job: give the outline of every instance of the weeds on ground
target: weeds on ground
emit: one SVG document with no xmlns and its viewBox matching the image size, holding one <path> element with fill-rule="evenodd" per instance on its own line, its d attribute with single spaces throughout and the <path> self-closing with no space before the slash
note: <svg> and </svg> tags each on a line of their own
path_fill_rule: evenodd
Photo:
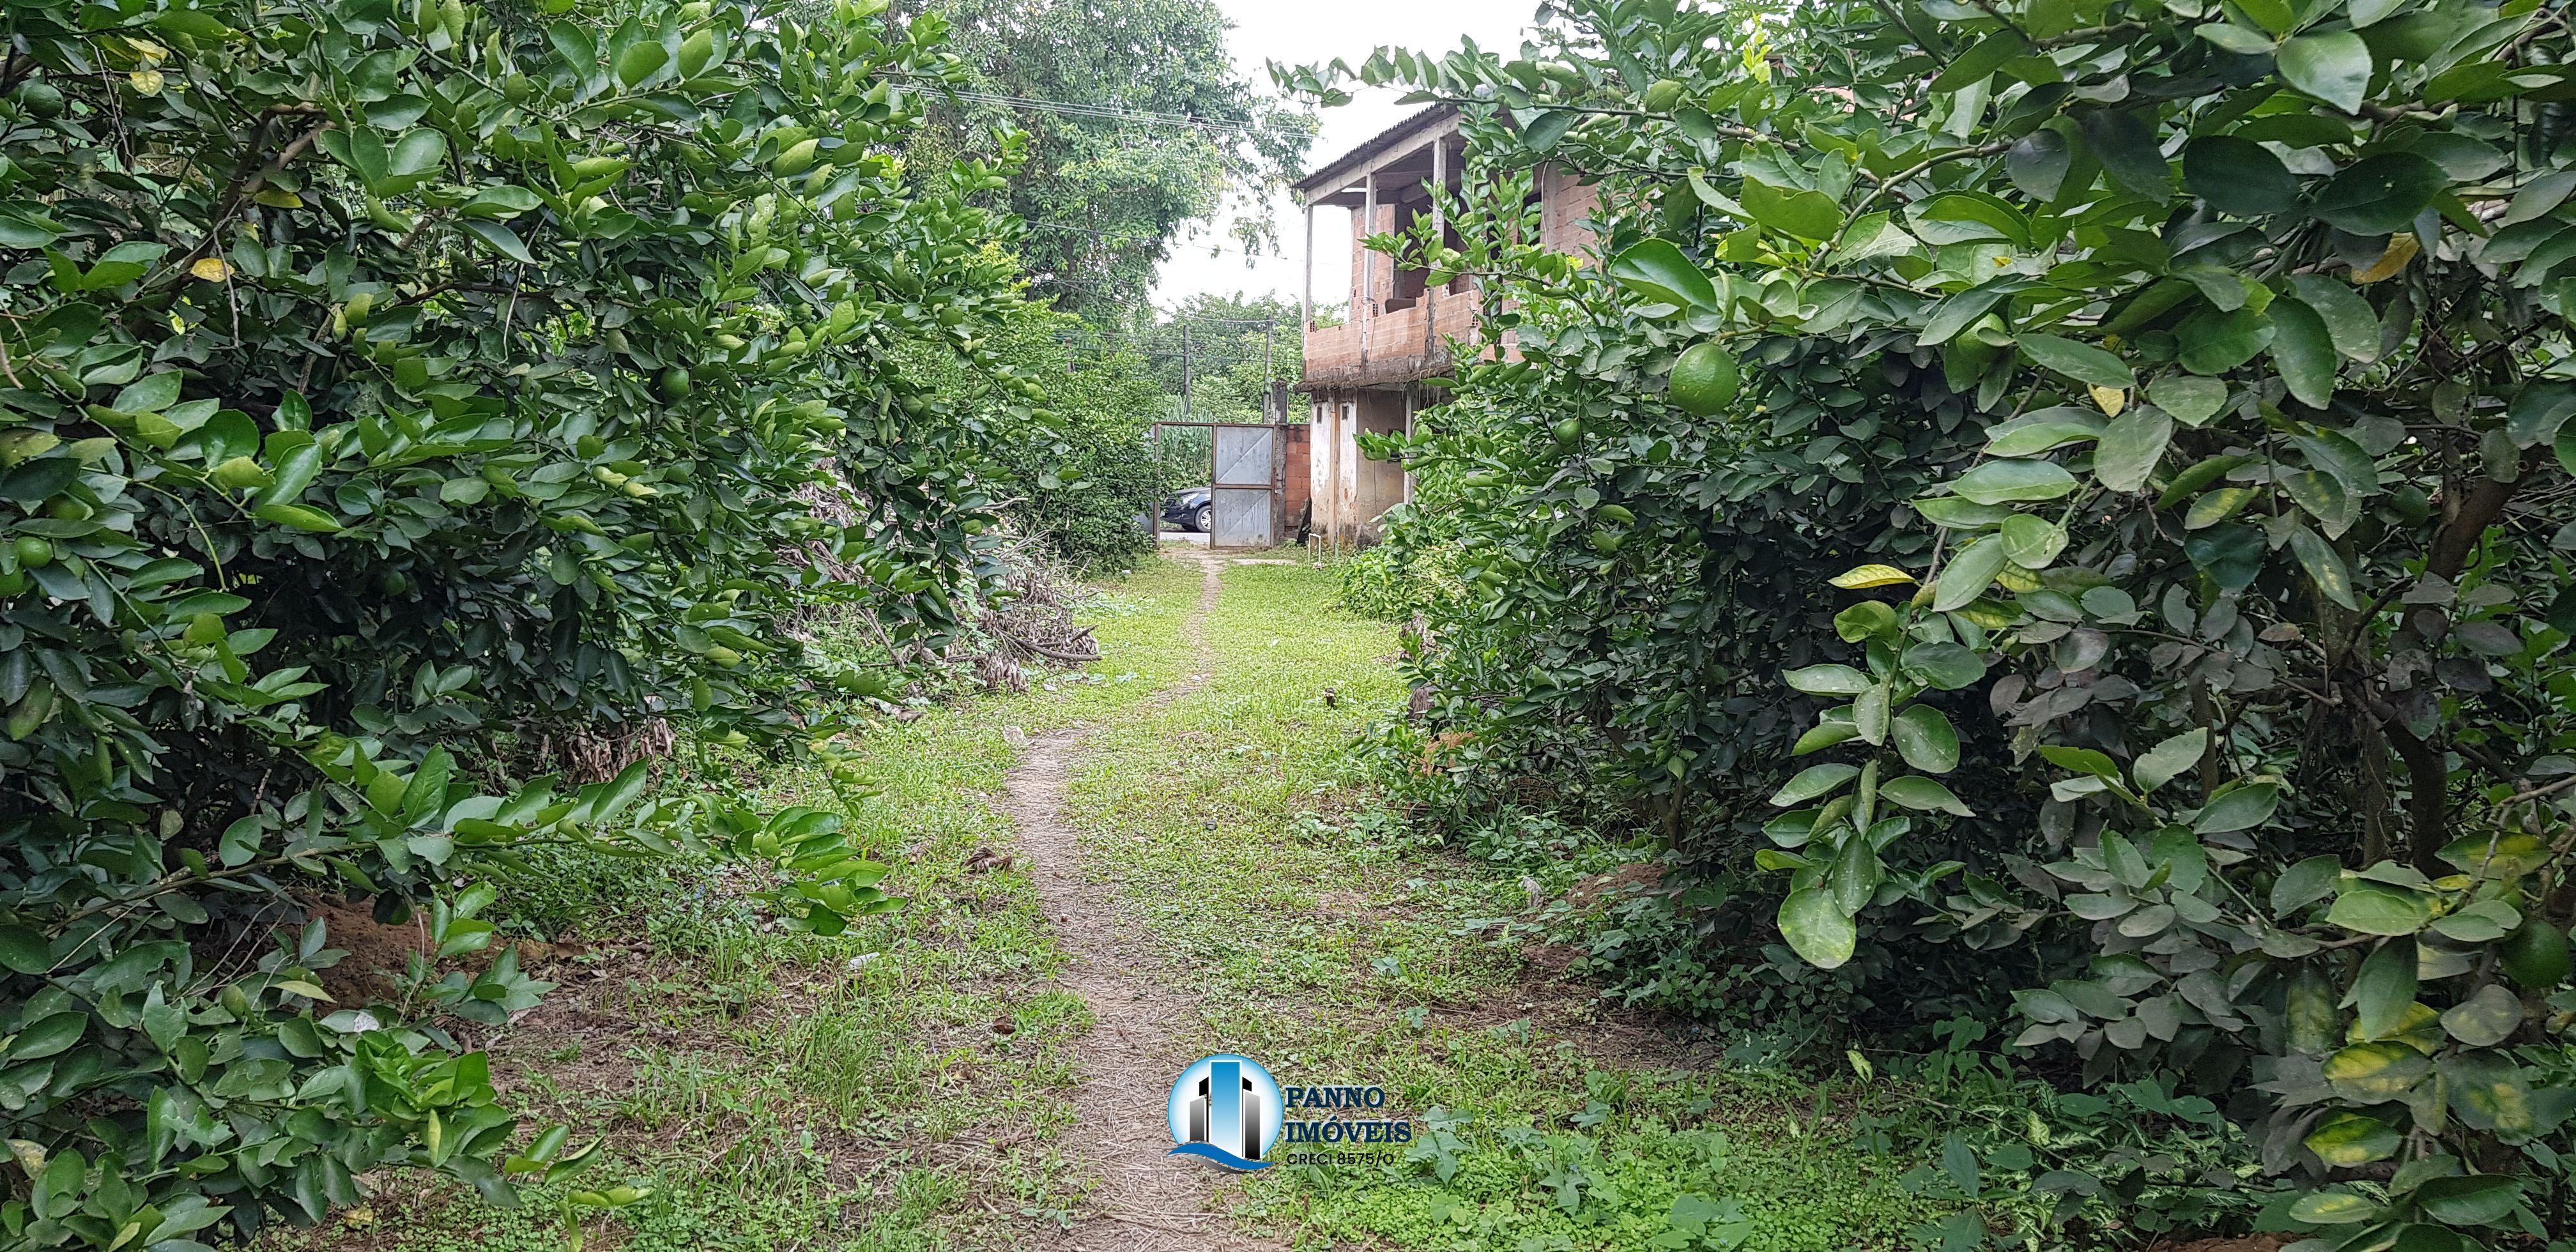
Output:
<svg viewBox="0 0 2576 1252">
<path fill-rule="evenodd" d="M 837 780 L 816 762 L 772 761 L 735 747 L 683 742 L 663 785 L 835 811 L 897 867 L 887 887 L 912 903 L 833 938 L 779 931 L 742 897 L 742 887 L 701 866 L 646 876 L 584 854 L 534 859 L 504 887 L 505 930 L 565 944 L 565 987 L 493 1045 L 495 1074 L 514 1106 L 607 1138 L 612 1159 L 583 1181 L 651 1186 L 650 1199 L 593 1227 L 594 1239 L 624 1249 L 993 1249 L 1070 1219 L 1081 1186 L 1056 1138 L 1069 1123 L 1074 1041 L 1090 1022 L 1082 1003 L 1047 980 L 1063 963 L 1027 876 L 976 854 L 1009 847 L 1009 823 L 987 802 L 1019 755 L 1004 727 L 1035 732 L 1128 709 L 1174 678 L 1187 660 L 1175 640 L 1199 593 L 1199 571 L 1156 562 L 1084 606 L 1105 652 L 1097 665 L 1037 675 L 1027 696 L 962 695 L 907 722 L 888 720 L 843 747 L 847 769 Z M 548 1195 L 513 1213 L 487 1207 L 468 1193 L 435 1188 L 381 1193 L 362 1211 L 314 1230 L 268 1236 L 274 1249 L 367 1248 L 374 1252 L 550 1252 L 565 1245 Z M 875 645 L 849 623 L 814 623 L 817 648 L 863 650 Z"/>
</svg>

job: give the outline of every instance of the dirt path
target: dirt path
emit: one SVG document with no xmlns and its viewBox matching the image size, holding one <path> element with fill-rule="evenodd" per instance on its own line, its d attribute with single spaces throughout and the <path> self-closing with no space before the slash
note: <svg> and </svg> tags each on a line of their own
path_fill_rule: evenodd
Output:
<svg viewBox="0 0 2576 1252">
<path fill-rule="evenodd" d="M 1235 1236 L 1223 1215 L 1206 1211 L 1219 1174 L 1214 1166 L 1166 1155 L 1170 1145 L 1165 1106 L 1169 1084 L 1191 1058 L 1178 1052 L 1174 1027 L 1199 1012 L 1194 1000 L 1154 974 L 1161 961 L 1134 925 L 1119 915 L 1116 886 L 1086 878 L 1083 849 L 1065 810 L 1069 774 L 1081 755 L 1082 733 L 1076 729 L 1034 739 L 1026 761 L 1010 773 L 1002 807 L 1017 827 L 1020 848 L 1057 936 L 1073 958 L 1061 981 L 1088 1004 L 1096 1023 L 1081 1041 L 1073 1151 L 1099 1183 L 1089 1208 L 1053 1246 L 1092 1252 L 1253 1252 L 1277 1246 Z M 1192 673 L 1146 706 L 1165 705 L 1205 685 L 1214 660 L 1201 625 L 1219 598 L 1223 559 L 1184 547 L 1170 555 L 1203 566 L 1204 578 L 1197 610 L 1184 625 L 1181 639 L 1193 659 Z"/>
</svg>

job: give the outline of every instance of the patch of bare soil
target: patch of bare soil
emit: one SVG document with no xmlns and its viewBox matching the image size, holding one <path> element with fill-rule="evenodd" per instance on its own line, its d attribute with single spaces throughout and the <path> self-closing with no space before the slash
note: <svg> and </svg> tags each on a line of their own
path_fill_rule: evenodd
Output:
<svg viewBox="0 0 2576 1252">
<path fill-rule="evenodd" d="M 1223 1214 L 1208 1211 L 1223 1174 L 1213 1165 L 1168 1155 L 1167 1094 L 1174 1075 L 1192 1058 L 1178 1050 L 1179 1025 L 1200 1013 L 1195 1001 L 1153 972 L 1160 962 L 1141 933 L 1118 915 L 1115 885 L 1087 880 L 1079 837 L 1065 817 L 1067 781 L 1081 750 L 1078 731 L 1036 738 L 1025 761 L 1010 773 L 1002 807 L 1017 827 L 1019 854 L 1071 959 L 1062 984 L 1087 1002 L 1095 1022 L 1077 1048 L 1081 1071 L 1074 1095 L 1080 1126 L 1071 1148 L 1099 1182 L 1071 1227 L 1040 1246 L 1085 1252 L 1259 1252 L 1278 1246 L 1236 1236 Z M 1197 614 L 1183 629 L 1200 671 L 1160 697 L 1170 700 L 1203 685 L 1212 660 L 1199 625 L 1219 597 L 1221 560 L 1173 550 L 1175 559 L 1197 559 L 1206 570 Z"/>
</svg>

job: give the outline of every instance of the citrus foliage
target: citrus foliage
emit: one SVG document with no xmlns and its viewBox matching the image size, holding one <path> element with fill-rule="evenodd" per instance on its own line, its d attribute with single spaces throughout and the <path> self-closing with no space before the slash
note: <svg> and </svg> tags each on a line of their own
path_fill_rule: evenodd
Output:
<svg viewBox="0 0 2576 1252">
<path fill-rule="evenodd" d="M 1103 568 L 1151 552 L 1156 541 L 1142 519 L 1159 514 L 1167 493 L 1187 480 L 1191 468 L 1158 455 L 1148 432 L 1167 404 L 1143 357 L 1130 350 L 1082 351 L 1093 332 L 1081 319 L 1030 302 L 992 330 L 979 360 L 960 357 L 946 344 L 924 343 L 900 355 L 908 379 L 948 398 L 985 427 L 992 460 L 990 477 L 1010 486 L 993 507 L 1018 532 L 1040 540 L 1049 555 L 1080 569 Z M 1044 379 L 1044 405 L 1030 404 L 1019 379 Z"/>
<path fill-rule="evenodd" d="M 1778 14 L 1681 12 L 1667 0 L 1582 0 L 1520 58 L 1380 52 L 1355 74 L 1460 103 L 1497 190 L 1457 207 L 1466 246 L 1402 240 L 1436 271 L 1477 273 L 1526 359 L 1465 365 L 1447 419 L 1403 451 L 1463 499 L 1441 525 L 1483 572 L 1425 673 L 1492 769 L 1570 764 L 1621 794 L 1649 798 L 1690 853 L 1777 873 L 1763 918 L 1812 966 L 1845 967 L 1882 1000 L 2015 982 L 2022 1048 L 2080 1064 L 2086 1079 L 2175 1074 L 2252 1130 L 2266 1167 L 2316 1187 L 2291 1212 L 2334 1248 L 2452 1248 L 2546 1227 L 2576 1099 L 2563 1058 L 2571 747 L 2576 370 L 2566 321 L 2576 296 L 2576 150 L 2561 148 L 2576 90 L 2561 11 L 2456 0 L 2033 0 L 1806 6 Z M 1589 265 L 1537 249 L 1517 173 L 1545 160 L 1600 179 L 1602 252 Z M 1330 97 L 1343 70 L 1289 76 Z M 2099 1186 L 2068 1174 L 2070 1204 Z"/>
<path fill-rule="evenodd" d="M 754 5 L 297 3 L 14 3 L 0 76 L 0 385 L 0 837 L 0 1120 L 28 1180 L 0 1210 L 11 1246 L 197 1248 L 211 1231 L 355 1200 L 355 1175 L 389 1164 L 439 1169 L 510 1202 L 513 1177 L 558 1181 L 585 1161 L 560 1127 L 522 1142 L 455 1022 L 498 1024 L 543 993 L 512 956 L 415 970 L 401 1005 L 331 1005 L 316 972 L 337 958 L 320 923 L 276 931 L 323 895 L 371 897 L 382 921 L 420 913 L 438 958 L 465 958 L 491 941 L 478 874 L 531 844 L 578 844 L 646 856 L 685 847 L 762 862 L 782 921 L 826 932 L 894 904 L 830 815 L 645 802 L 643 766 L 591 786 L 507 779 L 513 747 L 551 728 L 677 718 L 730 743 L 821 734 L 782 701 L 814 680 L 776 618 L 806 597 L 868 593 L 901 638 L 943 639 L 981 527 L 980 436 L 887 366 L 892 343 L 932 338 L 972 357 L 985 323 L 1015 304 L 1001 220 L 966 201 L 999 181 L 991 165 L 908 171 L 886 153 L 918 120 L 910 83 L 950 74 L 935 20 L 892 34 L 859 2 L 806 26 Z M 875 588 L 828 587 L 807 551 L 865 568 Z M 845 529 L 816 519 L 811 501 L 838 501 L 859 520 Z M 576 1207 L 631 1201 L 622 1190 L 569 1192 Z"/>
</svg>

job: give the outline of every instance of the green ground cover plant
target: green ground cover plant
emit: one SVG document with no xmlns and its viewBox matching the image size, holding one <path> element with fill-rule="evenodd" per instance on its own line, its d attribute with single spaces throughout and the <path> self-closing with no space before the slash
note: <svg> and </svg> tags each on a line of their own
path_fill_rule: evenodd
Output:
<svg viewBox="0 0 2576 1252">
<path fill-rule="evenodd" d="M 2563 11 L 2536 3 L 1927 3 L 1685 9 L 1655 0 L 1577 0 L 1519 54 L 1380 52 L 1362 64 L 1280 73 L 1329 101 L 1352 78 L 1459 105 L 1478 177 L 1444 217 L 1463 237 L 1382 240 L 1435 275 L 1474 274 L 1522 359 L 1461 359 L 1454 401 L 1386 452 L 1426 478 L 1424 544 L 1458 545 L 1476 595 L 1440 615 L 1414 677 L 1437 695 L 1427 726 L 1393 732 L 1406 757 L 1446 741 L 1444 799 L 1472 814 L 1536 786 L 1588 824 L 1654 832 L 1670 865 L 1663 944 L 1825 993 L 1781 1008 L 1914 1034 L 1962 1015 L 2015 1023 L 1994 1041 L 2071 1090 L 2150 1082 L 2243 1135 L 2233 1180 L 2296 1192 L 2258 1219 L 2332 1249 L 2492 1247 L 2565 1237 L 2567 950 L 2571 516 L 2576 364 L 2569 357 L 2569 31 Z M 1598 182 L 1597 252 L 1576 258 L 1541 248 L 1526 191 L 1542 162 Z M 2073 1221 L 2109 1179 L 2089 1168 L 2043 1179 Z M 1682 1007 L 1724 1012 L 1734 986 L 1658 988 Z"/>
</svg>

